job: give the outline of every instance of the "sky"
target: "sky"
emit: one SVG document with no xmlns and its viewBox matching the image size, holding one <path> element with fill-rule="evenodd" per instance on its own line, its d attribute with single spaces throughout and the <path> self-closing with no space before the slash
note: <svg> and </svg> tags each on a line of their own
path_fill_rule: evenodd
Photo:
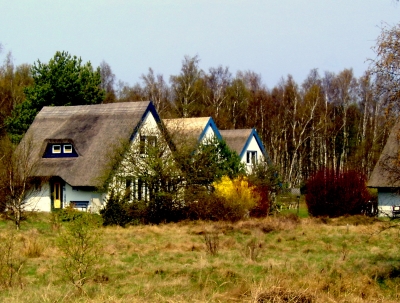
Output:
<svg viewBox="0 0 400 303">
<path fill-rule="evenodd" d="M 152 68 L 156 74 L 162 74 L 167 82 L 171 76 L 179 74 L 185 56 L 198 56 L 200 60 L 199 67 L 205 71 L 219 66 L 228 67 L 233 76 L 238 71 L 251 71 L 261 75 L 262 81 L 270 89 L 290 73 L 298 83 L 302 83 L 310 71 L 316 67 L 321 75 L 326 71 L 337 73 L 346 68 L 352 68 L 356 77 L 361 77 L 369 66 L 368 58 L 374 58 L 373 48 L 383 25 L 391 27 L 400 23 L 400 3 L 392 0 L 157 0 L 0 0 L 0 40 L 3 50 L 0 54 L 0 60 L 4 60 L 6 53 L 11 52 L 16 65 L 27 63 L 32 64 L 38 60 L 48 62 L 57 51 L 65 51 L 82 58 L 83 62 L 90 61 L 93 66 L 99 66 L 103 60 L 109 64 L 117 79 L 132 85 L 141 81 L 140 77 Z"/>
</svg>

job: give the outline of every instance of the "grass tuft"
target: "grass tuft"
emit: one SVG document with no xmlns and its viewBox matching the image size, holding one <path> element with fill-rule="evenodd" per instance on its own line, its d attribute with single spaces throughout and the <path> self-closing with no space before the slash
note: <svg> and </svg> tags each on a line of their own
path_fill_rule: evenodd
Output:
<svg viewBox="0 0 400 303">
<path fill-rule="evenodd" d="M 301 303 L 312 303 L 316 301 L 313 295 L 302 292 L 290 290 L 282 289 L 274 289 L 269 291 L 264 292 L 258 295 L 256 302 L 259 303 L 282 303 L 286 302 Z"/>
</svg>

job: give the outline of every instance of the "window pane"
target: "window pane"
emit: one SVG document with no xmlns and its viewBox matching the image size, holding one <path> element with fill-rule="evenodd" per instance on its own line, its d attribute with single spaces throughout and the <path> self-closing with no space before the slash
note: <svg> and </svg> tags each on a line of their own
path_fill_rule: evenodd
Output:
<svg viewBox="0 0 400 303">
<path fill-rule="evenodd" d="M 145 148 L 146 142 L 146 137 L 144 136 L 140 136 L 140 154 L 145 154 L 146 152 Z"/>
<path fill-rule="evenodd" d="M 61 153 L 61 145 L 53 145 L 52 148 L 52 152 L 55 153 Z"/>
<path fill-rule="evenodd" d="M 257 151 L 247 151 L 247 157 L 246 161 L 248 164 L 257 163 Z"/>
<path fill-rule="evenodd" d="M 64 145 L 64 153 L 72 153 L 72 145 Z"/>
</svg>

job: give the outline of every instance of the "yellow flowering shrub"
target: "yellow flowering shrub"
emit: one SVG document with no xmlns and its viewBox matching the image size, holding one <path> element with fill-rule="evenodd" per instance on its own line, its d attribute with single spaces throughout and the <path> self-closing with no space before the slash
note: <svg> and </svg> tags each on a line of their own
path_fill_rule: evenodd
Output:
<svg viewBox="0 0 400 303">
<path fill-rule="evenodd" d="M 229 217 L 233 217 L 236 219 L 240 219 L 249 213 L 250 210 L 256 206 L 260 198 L 258 194 L 255 192 L 254 187 L 250 186 L 248 181 L 246 177 L 238 177 L 232 180 L 227 176 L 223 176 L 220 180 L 213 183 L 215 190 L 215 194 L 225 200 L 226 206 L 233 214 Z"/>
</svg>

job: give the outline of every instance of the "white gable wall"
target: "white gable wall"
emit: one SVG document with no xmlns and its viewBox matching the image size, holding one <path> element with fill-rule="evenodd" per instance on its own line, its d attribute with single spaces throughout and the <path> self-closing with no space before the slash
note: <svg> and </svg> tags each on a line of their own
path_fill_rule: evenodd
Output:
<svg viewBox="0 0 400 303">
<path fill-rule="evenodd" d="M 207 143 L 207 141 L 213 140 L 216 135 L 213 129 L 210 125 L 207 125 L 206 128 L 206 130 L 204 134 L 199 143 L 202 144 Z"/>
<path fill-rule="evenodd" d="M 149 110 L 148 112 L 136 134 L 131 144 L 132 148 L 132 150 L 137 152 L 137 148 L 140 143 L 140 136 L 155 136 L 157 137 L 157 141 L 159 141 L 161 136 L 161 132 L 158 126 L 158 124 L 152 113 Z"/>
<path fill-rule="evenodd" d="M 241 158 L 241 162 L 245 164 L 248 171 L 251 171 L 252 163 L 247 163 L 247 152 L 250 151 L 256 151 L 257 155 L 257 162 L 264 161 L 264 156 L 262 151 L 254 135 L 253 135 L 248 145 Z"/>
<path fill-rule="evenodd" d="M 160 131 L 156 120 L 151 112 L 152 111 L 148 111 L 145 117 L 139 130 L 138 129 L 138 134 L 142 133 L 147 134 L 155 134 L 159 136 L 160 135 Z M 138 136 L 136 136 L 136 139 L 138 139 Z"/>
</svg>

